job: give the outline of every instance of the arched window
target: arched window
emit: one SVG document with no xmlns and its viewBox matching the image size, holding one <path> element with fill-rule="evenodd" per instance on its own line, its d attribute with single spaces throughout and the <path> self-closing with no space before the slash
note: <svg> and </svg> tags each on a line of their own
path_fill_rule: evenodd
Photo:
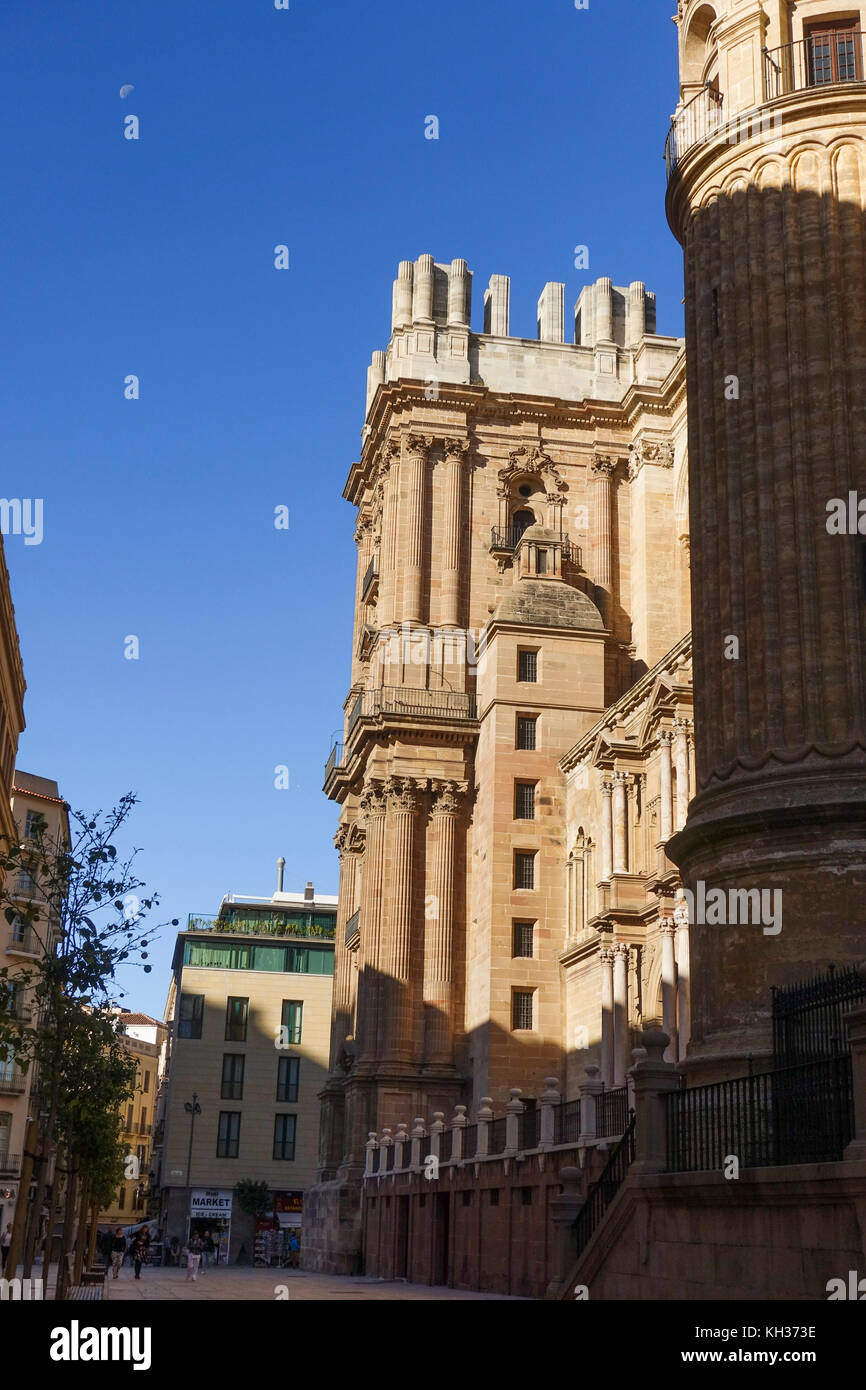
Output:
<svg viewBox="0 0 866 1390">
<path fill-rule="evenodd" d="M 529 509 L 523 508 L 514 513 L 512 520 L 512 524 L 514 535 L 515 545 L 527 529 L 534 524 L 536 519 L 533 513 Z"/>
<path fill-rule="evenodd" d="M 715 46 L 711 51 L 707 43 L 710 28 L 717 18 L 716 13 L 710 4 L 700 6 L 693 15 L 683 42 L 681 73 L 681 80 L 684 85 L 699 84 L 713 79 L 714 75 L 707 71 L 708 61 L 715 56 Z"/>
</svg>

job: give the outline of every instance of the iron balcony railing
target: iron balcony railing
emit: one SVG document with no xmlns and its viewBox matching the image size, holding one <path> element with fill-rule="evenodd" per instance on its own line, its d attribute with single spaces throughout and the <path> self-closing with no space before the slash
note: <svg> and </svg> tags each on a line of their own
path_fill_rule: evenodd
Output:
<svg viewBox="0 0 866 1390">
<path fill-rule="evenodd" d="M 514 527 L 507 528 L 491 527 L 490 551 L 513 552 L 528 528 Z M 560 537 L 559 543 L 562 549 L 563 558 L 567 560 L 573 560 L 579 567 L 582 563 L 582 552 L 580 547 L 570 542 L 568 535 Z"/>
<path fill-rule="evenodd" d="M 626 1086 L 604 1091 L 596 1097 L 596 1137 L 609 1137 L 624 1134 L 628 1120 L 628 1091 Z"/>
<path fill-rule="evenodd" d="M 17 1153 L 4 1152 L 0 1152 L 0 1174 L 8 1175 L 17 1173 L 21 1165 L 21 1155 Z"/>
<path fill-rule="evenodd" d="M 463 1130 L 462 1143 L 462 1155 L 464 1159 L 470 1159 L 474 1157 L 477 1151 L 478 1135 L 478 1125 L 476 1123 L 465 1126 Z"/>
<path fill-rule="evenodd" d="M 22 1093 L 26 1090 L 27 1082 L 26 1075 L 20 1071 L 16 1070 L 11 1072 L 0 1072 L 0 1093 L 9 1094 Z"/>
<path fill-rule="evenodd" d="M 360 910 L 358 908 L 346 922 L 345 933 L 345 943 L 348 944 L 359 932 L 359 922 Z"/>
<path fill-rule="evenodd" d="M 635 1154 L 635 1114 L 631 1112 L 622 1137 L 614 1149 L 600 1177 L 589 1190 L 586 1201 L 575 1222 L 576 1244 L 576 1256 L 581 1256 L 625 1179 Z"/>
<path fill-rule="evenodd" d="M 536 1149 L 540 1141 L 540 1119 L 541 1113 L 540 1109 L 536 1108 L 531 1110 L 525 1110 L 518 1118 L 518 1150 Z"/>
<path fill-rule="evenodd" d="M 569 1102 L 563 1102 L 554 1109 L 554 1144 L 578 1143 L 580 1135 L 580 1098 Z"/>
<path fill-rule="evenodd" d="M 724 123 L 724 102 L 722 94 L 708 85 L 689 100 L 672 118 L 665 148 L 665 157 L 668 179 L 670 179 L 679 161 L 690 148 L 713 137 Z"/>
<path fill-rule="evenodd" d="M 504 1152 L 506 1145 L 506 1118 L 502 1117 L 491 1122 L 488 1127 L 488 1153 L 492 1155 Z"/>
<path fill-rule="evenodd" d="M 727 1155 L 736 1155 L 742 1168 L 839 1161 L 854 1132 L 852 1061 L 849 1053 L 815 1062 L 670 1093 L 665 1099 L 666 1108 L 668 1172 L 701 1172 L 722 1170 Z"/>
<path fill-rule="evenodd" d="M 341 742 L 336 742 L 333 746 L 325 766 L 325 783 L 334 769 L 334 768 L 339 765 L 342 754 L 343 746 Z"/>
<path fill-rule="evenodd" d="M 365 690 L 358 695 L 349 717 L 347 732 L 347 737 L 351 736 L 361 718 L 375 718 L 383 715 L 430 718 L 448 720 L 474 720 L 476 716 L 476 696 L 472 693 L 443 690 L 433 691 L 408 687 L 390 687 L 386 686 L 373 690 Z"/>
<path fill-rule="evenodd" d="M 363 579 L 361 597 L 362 602 L 366 601 L 368 595 L 374 583 L 379 577 L 377 558 L 375 556 L 370 560 Z"/>
<path fill-rule="evenodd" d="M 778 1068 L 837 1055 L 850 1046 L 843 1014 L 866 1001 L 866 976 L 860 968 L 848 967 L 838 971 L 832 964 L 826 972 L 801 983 L 773 989 L 772 1012 L 775 1067 Z"/>
<path fill-rule="evenodd" d="M 394 1170 L 395 1150 L 395 1145 L 392 1144 L 385 1147 L 385 1167 L 384 1171 L 389 1172 Z"/>
<path fill-rule="evenodd" d="M 419 1153 L 420 1161 L 423 1165 L 424 1160 L 432 1153 L 432 1136 L 428 1134 L 420 1138 L 419 1145 Z"/>
<path fill-rule="evenodd" d="M 864 80 L 863 33 L 857 28 L 812 35 L 804 39 L 763 52 L 765 101 L 814 87 L 821 87 Z"/>
<path fill-rule="evenodd" d="M 13 953 L 37 956 L 41 954 L 42 948 L 31 928 L 12 927 L 9 937 L 8 952 Z"/>
</svg>

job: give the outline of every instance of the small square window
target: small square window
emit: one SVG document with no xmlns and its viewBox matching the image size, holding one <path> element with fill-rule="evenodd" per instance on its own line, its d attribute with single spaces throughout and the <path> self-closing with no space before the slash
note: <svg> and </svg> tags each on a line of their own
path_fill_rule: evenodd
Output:
<svg viewBox="0 0 866 1390">
<path fill-rule="evenodd" d="M 534 954 L 534 922 L 514 922 L 513 927 L 513 958 L 532 958 Z"/>
<path fill-rule="evenodd" d="M 537 683 L 537 650 L 520 649 L 518 653 L 518 682 Z"/>
<path fill-rule="evenodd" d="M 514 890 L 532 890 L 535 886 L 535 852 L 516 851 L 514 855 Z"/>
<path fill-rule="evenodd" d="M 516 745 L 517 749 L 534 751 L 537 746 L 537 716 L 517 716 Z"/>
<path fill-rule="evenodd" d="M 532 1031 L 533 1026 L 533 991 L 515 991 L 512 1000 L 512 1030 Z"/>
<path fill-rule="evenodd" d="M 516 782 L 515 787 L 515 807 L 514 818 L 518 820 L 535 820 L 535 783 Z"/>
</svg>

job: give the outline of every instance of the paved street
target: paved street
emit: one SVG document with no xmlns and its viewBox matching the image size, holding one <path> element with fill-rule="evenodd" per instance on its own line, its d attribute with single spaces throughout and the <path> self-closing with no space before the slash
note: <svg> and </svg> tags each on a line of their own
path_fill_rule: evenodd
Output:
<svg viewBox="0 0 866 1390">
<path fill-rule="evenodd" d="M 289 1301 L 306 1300 L 465 1300 L 502 1301 L 505 1296 L 465 1292 L 446 1288 L 385 1281 L 369 1278 L 329 1276 L 288 1269 L 221 1267 L 200 1275 L 195 1283 L 187 1281 L 185 1269 L 155 1267 L 144 1270 L 140 1281 L 135 1281 L 132 1270 L 125 1265 L 118 1279 L 107 1280 L 106 1293 L 109 1301 L 198 1300 L 275 1300 L 278 1292 L 285 1298 L 281 1285 L 288 1289 Z"/>
</svg>

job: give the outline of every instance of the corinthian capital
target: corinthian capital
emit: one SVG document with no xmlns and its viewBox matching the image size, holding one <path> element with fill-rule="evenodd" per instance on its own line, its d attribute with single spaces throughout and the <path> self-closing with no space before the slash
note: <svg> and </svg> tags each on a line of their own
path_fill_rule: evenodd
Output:
<svg viewBox="0 0 866 1390">
<path fill-rule="evenodd" d="M 432 815 L 460 814 L 467 792 L 467 784 L 456 781 L 439 781 L 433 783 L 434 800 L 432 808 Z"/>
<path fill-rule="evenodd" d="M 386 785 L 386 793 L 388 806 L 391 811 L 406 813 L 414 815 L 420 810 L 421 797 L 426 788 L 426 783 L 412 778 L 402 777 L 390 777 Z"/>
<path fill-rule="evenodd" d="M 611 478 L 615 472 L 616 462 L 611 456 L 605 455 L 597 455 L 590 466 L 590 470 L 593 476 L 597 478 Z"/>
<path fill-rule="evenodd" d="M 386 809 L 385 784 L 380 780 L 372 779 L 365 783 L 360 800 L 360 806 L 362 814 L 366 818 L 373 816 L 384 816 Z"/>
<path fill-rule="evenodd" d="M 470 445 L 468 439 L 464 439 L 453 437 L 449 437 L 442 441 L 444 453 L 446 460 L 453 457 L 459 462 L 462 462 L 468 454 Z"/>
<path fill-rule="evenodd" d="M 409 456 L 419 456 L 426 459 L 432 444 L 432 437 L 418 433 L 413 432 L 406 435 L 406 451 Z"/>
</svg>

